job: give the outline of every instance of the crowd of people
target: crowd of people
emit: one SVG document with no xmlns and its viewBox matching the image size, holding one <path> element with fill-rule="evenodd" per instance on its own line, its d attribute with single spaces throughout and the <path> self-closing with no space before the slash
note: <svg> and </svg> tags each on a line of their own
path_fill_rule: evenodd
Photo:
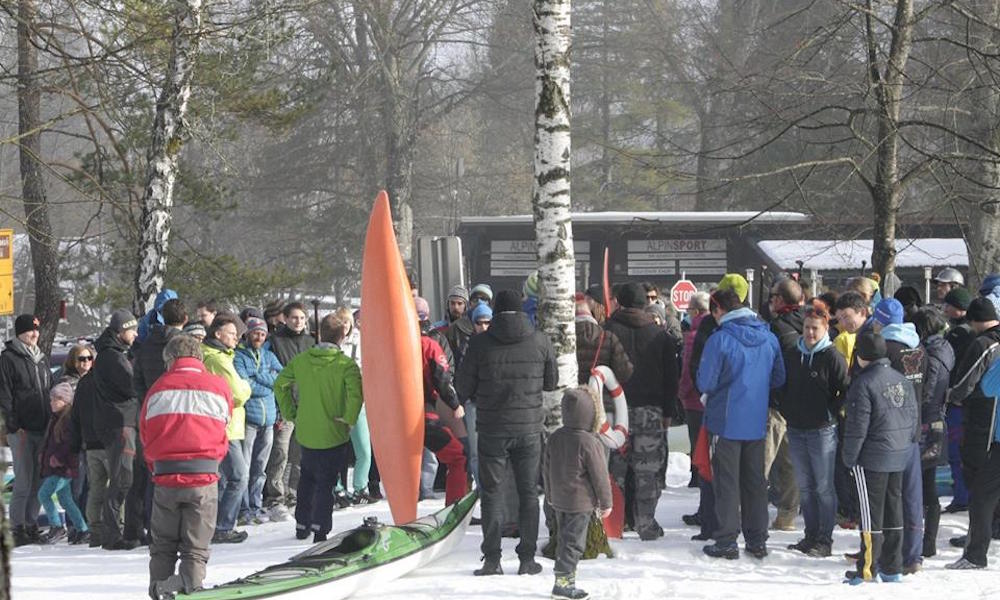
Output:
<svg viewBox="0 0 1000 600">
<path fill-rule="evenodd" d="M 613 485 L 624 492 L 625 527 L 647 542 L 665 535 L 655 513 L 665 482 L 668 426 L 686 422 L 692 449 L 691 487 L 699 487 L 697 510 L 682 517 L 711 558 L 738 559 L 741 532 L 746 555 L 765 559 L 769 529 L 794 530 L 801 512 L 804 537 L 788 548 L 819 559 L 833 554 L 833 528 L 859 529 L 861 538 L 847 582 L 898 581 L 935 553 L 941 511 L 935 476 L 938 465 L 950 464 L 955 492 L 946 512 L 969 511 L 969 535 L 948 540 L 965 551 L 949 569 L 984 569 L 1000 493 L 1000 430 L 996 427 L 1000 381 L 1000 275 L 988 277 L 975 298 L 954 268 L 937 275 L 936 302 L 923 303 L 919 291 L 906 286 L 883 299 L 876 279 L 858 277 L 813 298 L 794 276 L 779 276 L 756 309 L 748 305 L 749 285 L 739 274 L 728 274 L 709 290 L 695 294 L 683 316 L 668 306 L 655 285 L 632 282 L 614 287 L 610 305 L 599 285 L 575 294 L 578 383 L 563 394 L 560 420 L 542 399 L 559 385 L 555 349 L 534 323 L 540 284 L 530 276 L 521 290 L 494 291 L 487 283 L 450 289 L 443 319 L 432 323 L 430 305 L 413 289 L 424 370 L 425 450 L 419 498 L 432 498 L 443 481 L 446 503 L 457 502 L 473 485 L 481 491 L 482 563 L 475 576 L 501 575 L 502 537 L 518 537 L 519 575 L 542 572 L 535 559 L 540 525 L 539 485 L 551 544 L 544 553 L 555 559 L 554 598 L 586 598 L 575 584 L 577 564 L 603 537 L 599 519 L 611 513 Z M 0 356 L 0 403 L 15 475 L 10 517 L 15 544 L 68 542 L 117 551 L 149 545 L 150 597 L 201 587 L 212 544 L 244 542 L 248 525 L 291 520 L 298 540 L 326 541 L 335 509 L 382 499 L 369 436 L 361 380 L 360 312 L 341 307 L 313 323 L 300 302 L 276 302 L 229 313 L 210 301 L 196 304 L 194 320 L 175 292 L 164 289 L 147 315 L 116 310 L 94 344 L 78 343 L 56 371 L 38 347 L 39 320 L 28 313 L 15 318 L 15 336 Z M 597 434 L 616 404 L 586 384 L 596 366 L 609 367 L 623 387 L 628 413 L 628 444 L 609 453 Z M 777 518 L 768 520 L 768 503 L 777 506 Z M 37 525 L 43 507 L 49 530 Z"/>
</svg>

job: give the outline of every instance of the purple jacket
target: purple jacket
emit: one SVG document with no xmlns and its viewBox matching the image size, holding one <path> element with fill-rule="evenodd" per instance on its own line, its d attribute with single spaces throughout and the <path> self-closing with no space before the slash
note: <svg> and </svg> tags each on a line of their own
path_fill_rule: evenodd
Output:
<svg viewBox="0 0 1000 600">
<path fill-rule="evenodd" d="M 71 438 L 70 425 L 71 421 L 69 417 L 61 420 L 59 415 L 53 414 L 48 425 L 40 458 L 41 464 L 41 477 L 56 476 L 72 479 L 76 477 L 79 463 L 77 454 L 71 451 Z"/>
<path fill-rule="evenodd" d="M 681 378 L 679 384 L 679 395 L 684 410 L 704 411 L 704 406 L 701 402 L 699 393 L 695 386 L 691 376 L 692 369 L 688 368 L 693 352 L 694 343 L 698 328 L 708 313 L 703 313 L 691 319 L 690 329 L 683 336 L 683 346 Z"/>
</svg>

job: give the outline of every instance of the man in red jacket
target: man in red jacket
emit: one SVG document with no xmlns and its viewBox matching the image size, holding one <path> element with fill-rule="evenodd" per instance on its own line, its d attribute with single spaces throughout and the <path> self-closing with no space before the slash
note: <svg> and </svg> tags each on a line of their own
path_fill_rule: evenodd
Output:
<svg viewBox="0 0 1000 600">
<path fill-rule="evenodd" d="M 155 483 L 151 523 L 150 566 L 150 597 L 159 600 L 180 591 L 188 593 L 200 587 L 205 576 L 211 539 L 214 532 L 218 506 L 218 468 L 228 449 L 226 426 L 231 416 L 233 404 L 230 388 L 224 379 L 207 372 L 202 362 L 201 344 L 190 335 L 174 335 L 163 350 L 167 370 L 150 389 L 143 404 L 140 416 L 140 433 L 146 460 Z M 174 572 L 179 555 L 180 560 L 179 575 Z"/>
</svg>

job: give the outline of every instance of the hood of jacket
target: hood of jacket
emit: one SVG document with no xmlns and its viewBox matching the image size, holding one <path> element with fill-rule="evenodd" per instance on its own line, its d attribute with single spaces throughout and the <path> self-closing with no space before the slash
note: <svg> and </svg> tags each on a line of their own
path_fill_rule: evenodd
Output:
<svg viewBox="0 0 1000 600">
<path fill-rule="evenodd" d="M 802 331 L 804 324 L 805 313 L 802 306 L 795 306 L 793 307 L 788 307 L 777 315 L 774 320 L 778 322 L 786 323 L 797 331 Z"/>
<path fill-rule="evenodd" d="M 333 364 L 339 356 L 343 354 L 342 350 L 335 344 L 324 342 L 312 347 L 306 351 L 309 362 L 312 366 L 322 368 Z"/>
<path fill-rule="evenodd" d="M 655 321 L 652 315 L 639 308 L 620 308 L 611 315 L 611 320 L 621 323 L 626 326 L 632 328 L 639 328 L 650 325 L 655 325 Z"/>
<path fill-rule="evenodd" d="M 297 333 L 293 331 L 284 324 L 281 324 L 275 331 L 273 335 L 275 337 L 281 337 L 294 339 L 309 335 L 309 326 L 304 327 L 302 331 Z"/>
<path fill-rule="evenodd" d="M 979 294 L 982 296 L 988 296 L 992 294 L 1000 295 L 1000 274 L 993 273 L 984 280 L 979 289 Z"/>
<path fill-rule="evenodd" d="M 154 305 L 155 310 L 159 312 L 167 301 L 178 298 L 177 292 L 171 289 L 164 289 L 159 292 L 155 298 Z"/>
<path fill-rule="evenodd" d="M 45 357 L 41 350 L 37 345 L 33 346 L 29 346 L 16 337 L 6 343 L 6 347 L 13 352 L 30 360 L 36 364 L 42 361 Z"/>
<path fill-rule="evenodd" d="M 915 326 L 911 323 L 903 323 L 901 324 L 891 324 L 884 327 L 881 331 L 881 335 L 887 341 L 894 341 L 902 344 L 912 349 L 917 347 L 920 342 L 919 336 L 916 331 Z"/>
<path fill-rule="evenodd" d="M 217 353 L 226 354 L 230 356 L 235 356 L 235 349 L 231 349 L 225 346 L 221 341 L 216 338 L 206 338 L 203 342 L 203 351 L 211 353 Z"/>
<path fill-rule="evenodd" d="M 595 399 L 584 387 L 568 389 L 563 395 L 561 402 L 562 417 L 564 426 L 570 429 L 592 432 L 597 429 Z"/>
<path fill-rule="evenodd" d="M 457 329 L 467 336 L 472 336 L 475 332 L 474 327 L 468 312 L 467 314 L 452 322 Z"/>
<path fill-rule="evenodd" d="M 926 338 L 923 343 L 927 351 L 928 355 L 937 358 L 947 363 L 942 357 L 947 356 L 950 345 L 944 337 L 940 334 L 936 334 Z M 952 364 L 948 365 L 949 369 L 954 367 L 954 356 L 952 353 Z"/>
<path fill-rule="evenodd" d="M 741 308 L 727 313 L 720 320 L 720 327 L 745 347 L 756 347 L 767 343 L 768 337 L 772 336 L 768 324 L 759 319 L 755 313 L 749 308 Z"/>
<path fill-rule="evenodd" d="M 486 333 L 498 342 L 505 345 L 517 343 L 533 335 L 536 331 L 527 314 L 523 312 L 504 312 L 495 314 L 491 325 Z"/>
<path fill-rule="evenodd" d="M 114 349 L 124 353 L 128 351 L 130 347 L 125 344 L 117 337 L 117 333 L 107 327 L 101 334 L 95 342 L 94 346 L 98 353 L 106 349 Z"/>
<path fill-rule="evenodd" d="M 823 337 L 811 348 L 807 348 L 803 337 L 800 337 L 797 343 L 798 349 L 802 355 L 803 360 L 808 356 L 808 362 L 811 367 L 815 355 L 833 346 L 833 342 L 828 335 Z"/>
</svg>

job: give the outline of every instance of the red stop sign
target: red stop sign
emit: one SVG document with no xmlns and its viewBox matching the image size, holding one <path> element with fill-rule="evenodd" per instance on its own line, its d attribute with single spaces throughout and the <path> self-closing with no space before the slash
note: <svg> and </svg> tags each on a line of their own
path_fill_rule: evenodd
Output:
<svg viewBox="0 0 1000 600">
<path fill-rule="evenodd" d="M 671 301 L 673 305 L 678 311 L 685 312 L 688 310 L 693 295 L 698 291 L 695 285 L 690 280 L 678 280 L 671 288 Z"/>
</svg>

